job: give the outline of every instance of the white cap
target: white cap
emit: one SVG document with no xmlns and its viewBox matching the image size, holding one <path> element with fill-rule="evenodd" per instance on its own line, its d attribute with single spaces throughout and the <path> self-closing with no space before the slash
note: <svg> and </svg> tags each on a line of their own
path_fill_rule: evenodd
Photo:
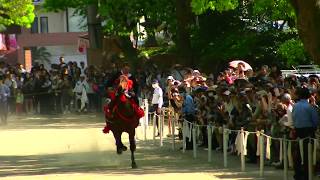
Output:
<svg viewBox="0 0 320 180">
<path fill-rule="evenodd" d="M 228 96 L 232 93 L 228 90 L 227 89 L 226 91 L 222 93 L 227 96 Z"/>
<path fill-rule="evenodd" d="M 173 76 L 169 76 L 168 75 L 167 80 L 174 80 Z"/>
<path fill-rule="evenodd" d="M 193 73 L 197 73 L 200 74 L 199 70 L 193 70 Z"/>
</svg>

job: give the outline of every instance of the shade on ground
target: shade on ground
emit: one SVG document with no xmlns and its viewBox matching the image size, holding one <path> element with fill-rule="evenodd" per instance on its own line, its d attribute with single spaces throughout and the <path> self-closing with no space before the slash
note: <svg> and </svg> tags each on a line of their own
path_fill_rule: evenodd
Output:
<svg viewBox="0 0 320 180">
<path fill-rule="evenodd" d="M 114 140 L 112 134 L 106 135 L 102 133 L 103 122 L 103 118 L 93 115 L 72 116 L 30 117 L 11 118 L 7 127 L 1 127 L 0 134 L 0 179 L 28 180 L 41 179 L 73 179 L 79 180 L 98 179 L 112 179 L 116 180 L 125 179 L 135 180 L 148 179 L 200 179 L 238 179 L 259 179 L 259 173 L 258 165 L 247 165 L 246 172 L 240 172 L 240 162 L 238 157 L 230 156 L 228 160 L 229 164 L 228 169 L 223 168 L 222 152 L 213 152 L 213 163 L 207 163 L 207 151 L 199 150 L 199 159 L 193 159 L 191 150 L 183 154 L 180 150 L 171 150 L 171 139 L 165 139 L 164 146 L 159 148 L 159 140 L 153 141 L 150 127 L 147 141 L 137 140 L 138 148 L 136 154 L 136 158 L 139 168 L 134 170 L 130 169 L 130 153 L 126 152 L 120 156 L 115 153 L 115 149 Z M 282 179 L 282 171 L 266 167 L 265 175 L 265 179 Z M 138 128 L 138 138 L 142 137 L 141 130 Z M 128 142 L 126 133 L 123 137 L 124 142 Z M 178 142 L 177 147 L 182 146 Z"/>
</svg>

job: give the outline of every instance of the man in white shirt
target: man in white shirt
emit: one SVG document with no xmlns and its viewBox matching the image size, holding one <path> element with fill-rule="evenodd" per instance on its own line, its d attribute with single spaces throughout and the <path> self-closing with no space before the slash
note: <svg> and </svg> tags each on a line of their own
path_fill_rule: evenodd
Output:
<svg viewBox="0 0 320 180">
<path fill-rule="evenodd" d="M 81 79 L 77 82 L 73 91 L 75 93 L 76 97 L 76 103 L 77 103 L 76 107 L 78 108 L 78 112 L 83 112 L 81 111 L 87 112 L 86 107 L 88 103 L 87 90 L 88 92 L 89 86 L 86 80 L 84 75 L 81 75 L 80 78 Z"/>
<path fill-rule="evenodd" d="M 152 82 L 152 86 L 154 89 L 152 100 L 152 110 L 158 115 L 160 115 L 162 106 L 163 104 L 163 92 L 160 86 L 159 87 L 159 82 L 156 80 L 155 80 Z M 158 131 L 158 137 L 159 135 L 159 128 L 158 121 L 156 121 L 156 123 Z"/>
</svg>

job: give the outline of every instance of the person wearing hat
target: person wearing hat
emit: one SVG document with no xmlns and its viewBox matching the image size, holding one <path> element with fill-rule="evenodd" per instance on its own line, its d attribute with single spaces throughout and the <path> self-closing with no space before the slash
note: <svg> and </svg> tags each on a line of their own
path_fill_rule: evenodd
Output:
<svg viewBox="0 0 320 180">
<path fill-rule="evenodd" d="M 159 87 L 159 83 L 158 80 L 154 80 L 152 83 L 152 87 L 154 90 L 152 98 L 152 111 L 156 113 L 158 115 L 160 115 L 162 106 L 163 104 L 163 92 L 160 86 Z M 158 137 L 160 133 L 159 132 L 160 128 L 159 130 L 158 120 L 157 119 L 156 123 L 158 131 L 158 135 L 157 135 Z"/>
<path fill-rule="evenodd" d="M 10 90 L 8 86 L 3 82 L 3 78 L 4 77 L 0 76 L 0 116 L 1 124 L 5 124 L 7 123 L 8 107 L 8 97 L 10 97 Z"/>
</svg>

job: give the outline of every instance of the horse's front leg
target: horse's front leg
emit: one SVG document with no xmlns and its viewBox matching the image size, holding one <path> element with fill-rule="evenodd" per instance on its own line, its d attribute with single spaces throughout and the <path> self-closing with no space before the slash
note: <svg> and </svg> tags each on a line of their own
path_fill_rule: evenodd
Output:
<svg viewBox="0 0 320 180">
<path fill-rule="evenodd" d="M 131 164 L 133 169 L 137 168 L 137 165 L 135 161 L 134 151 L 136 150 L 135 134 L 135 130 L 134 128 L 133 132 L 129 133 L 130 148 L 131 154 L 131 160 L 132 164 Z"/>
<path fill-rule="evenodd" d="M 122 154 L 122 152 L 127 150 L 127 147 L 123 145 L 121 137 L 122 133 L 120 130 L 114 130 L 112 131 L 116 142 L 117 150 L 117 154 Z"/>
</svg>

